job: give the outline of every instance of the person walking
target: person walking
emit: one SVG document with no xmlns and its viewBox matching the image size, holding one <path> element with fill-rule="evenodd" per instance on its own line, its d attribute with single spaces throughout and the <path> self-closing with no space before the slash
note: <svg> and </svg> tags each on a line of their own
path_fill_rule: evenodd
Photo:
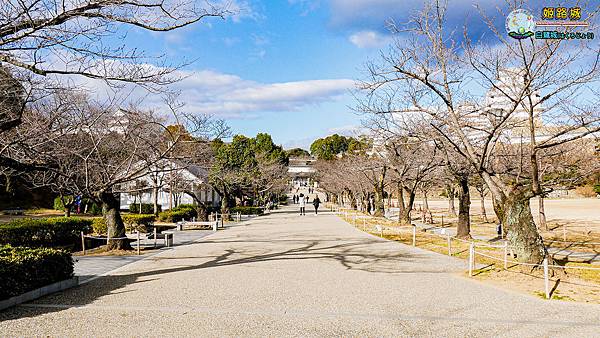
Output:
<svg viewBox="0 0 600 338">
<path fill-rule="evenodd" d="M 300 211 L 300 215 L 305 215 L 305 213 L 306 199 L 305 199 L 303 194 L 301 193 L 299 196 Z"/>
<path fill-rule="evenodd" d="M 317 194 L 313 200 L 312 204 L 313 204 L 315 211 L 315 215 L 319 214 L 318 213 L 318 209 L 321 202 Z"/>
</svg>

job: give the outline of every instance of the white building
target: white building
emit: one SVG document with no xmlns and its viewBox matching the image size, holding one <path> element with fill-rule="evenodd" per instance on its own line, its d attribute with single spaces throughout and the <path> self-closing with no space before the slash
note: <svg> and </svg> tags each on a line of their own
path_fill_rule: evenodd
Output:
<svg viewBox="0 0 600 338">
<path fill-rule="evenodd" d="M 316 172 L 315 168 L 313 167 L 317 159 L 309 158 L 290 158 L 288 166 L 288 173 L 292 178 L 292 182 L 291 182 L 294 187 L 307 186 L 311 185 L 311 180 Z"/>
<path fill-rule="evenodd" d="M 163 160 L 152 168 L 144 175 L 135 181 L 129 183 L 122 187 L 120 195 L 120 201 L 121 209 L 129 209 L 129 205 L 135 203 L 144 203 L 153 204 L 156 196 L 157 201 L 163 210 L 169 209 L 181 204 L 196 204 L 196 201 L 188 194 L 183 191 L 189 191 L 196 195 L 202 202 L 209 206 L 220 206 L 221 196 L 208 184 L 208 171 L 201 167 L 193 165 L 188 165 L 184 166 L 172 161 Z"/>
</svg>

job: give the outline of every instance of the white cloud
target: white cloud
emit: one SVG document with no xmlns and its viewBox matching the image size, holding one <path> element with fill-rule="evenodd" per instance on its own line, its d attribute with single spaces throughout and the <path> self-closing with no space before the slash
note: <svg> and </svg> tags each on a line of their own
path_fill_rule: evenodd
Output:
<svg viewBox="0 0 600 338">
<path fill-rule="evenodd" d="M 201 71 L 196 73 L 188 74 L 187 78 L 174 86 L 182 92 L 181 98 L 185 100 L 187 108 L 193 112 L 214 114 L 232 118 L 245 118 L 252 117 L 262 112 L 285 112 L 296 111 L 306 106 L 335 100 L 354 86 L 354 81 L 346 79 L 332 79 L 299 81 L 275 83 L 262 83 L 246 80 L 234 75 L 229 75 L 211 71 Z"/>
<path fill-rule="evenodd" d="M 388 44 L 392 41 L 392 37 L 388 35 L 383 35 L 374 31 L 366 30 L 365 31 L 361 31 L 351 35 L 349 39 L 353 44 L 360 48 L 377 48 L 382 47 Z"/>
<path fill-rule="evenodd" d="M 171 89 L 181 92 L 179 99 L 185 104 L 184 111 L 191 113 L 206 113 L 225 118 L 237 118 L 241 119 L 254 118 L 263 113 L 276 112 L 291 112 L 298 111 L 305 107 L 335 101 L 354 87 L 354 81 L 347 79 L 326 79 L 269 83 L 263 83 L 247 80 L 235 75 L 208 70 L 196 71 L 198 72 L 180 71 L 175 74 L 181 76 L 182 80 L 172 85 Z M 129 96 L 128 100 L 133 102 L 142 101 L 145 108 L 162 110 L 163 104 L 161 98 L 155 95 L 150 95 L 140 88 L 127 85 L 118 91 Z M 81 77 L 71 77 L 77 87 L 87 89 L 99 99 L 114 95 L 103 81 L 86 79 Z"/>
</svg>

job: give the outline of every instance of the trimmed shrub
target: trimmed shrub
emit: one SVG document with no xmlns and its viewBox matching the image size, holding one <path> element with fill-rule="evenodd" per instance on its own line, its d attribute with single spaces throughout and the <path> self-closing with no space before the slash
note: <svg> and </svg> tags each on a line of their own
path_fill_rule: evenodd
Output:
<svg viewBox="0 0 600 338">
<path fill-rule="evenodd" d="M 243 206 L 239 206 L 241 207 L 234 207 L 230 208 L 230 213 L 233 214 L 239 212 L 243 215 L 261 215 L 264 213 L 264 209 L 261 207 Z"/>
<path fill-rule="evenodd" d="M 107 233 L 107 225 L 103 217 L 101 218 L 94 218 L 92 222 L 92 228 L 94 233 L 100 235 L 106 235 Z"/>
<path fill-rule="evenodd" d="M 193 216 L 190 217 L 188 213 L 185 210 L 175 211 L 168 210 L 168 211 L 161 212 L 159 215 L 159 220 L 163 222 L 175 223 L 184 220 L 182 219 L 190 220 Z"/>
<path fill-rule="evenodd" d="M 0 286 L 0 301 L 59 281 L 68 279 L 73 277 L 73 270 L 74 268 L 72 256 L 66 251 L 48 248 L 36 248 L 14 247 L 8 245 L 0 247 Z"/>
<path fill-rule="evenodd" d="M 154 205 L 149 203 L 142 203 L 141 206 L 141 210 L 142 210 L 141 214 L 153 214 L 154 212 Z M 135 213 L 139 214 L 140 212 L 140 206 L 139 202 L 134 204 L 130 204 L 129 207 L 129 212 L 131 213 Z M 162 212 L 162 205 L 158 204 L 158 212 Z"/>
<path fill-rule="evenodd" d="M 170 222 L 174 223 L 184 220 L 190 220 L 197 216 L 196 206 L 191 204 L 180 204 L 178 206 L 166 211 L 159 213 L 159 220 L 165 222 Z"/>
<path fill-rule="evenodd" d="M 137 230 L 143 232 L 147 232 L 148 228 L 152 226 L 155 220 L 155 216 L 152 214 L 126 214 L 121 216 L 124 223 L 127 231 Z"/>
<path fill-rule="evenodd" d="M 8 223 L 0 224 L 0 245 L 9 244 L 15 246 L 40 247 L 58 247 L 79 245 L 80 241 L 80 232 L 90 233 L 92 229 L 92 220 L 73 217 L 65 218 L 43 218 L 35 219 L 29 218 L 14 220 Z"/>
</svg>

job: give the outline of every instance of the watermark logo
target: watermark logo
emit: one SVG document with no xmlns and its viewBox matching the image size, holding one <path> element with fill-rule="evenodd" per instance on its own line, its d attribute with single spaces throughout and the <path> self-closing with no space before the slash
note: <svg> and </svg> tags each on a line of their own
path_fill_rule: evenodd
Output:
<svg viewBox="0 0 600 338">
<path fill-rule="evenodd" d="M 533 36 L 535 31 L 536 23 L 532 14 L 528 11 L 524 9 L 513 10 L 506 18 L 506 29 L 510 37 L 517 39 L 524 39 Z"/>
</svg>

